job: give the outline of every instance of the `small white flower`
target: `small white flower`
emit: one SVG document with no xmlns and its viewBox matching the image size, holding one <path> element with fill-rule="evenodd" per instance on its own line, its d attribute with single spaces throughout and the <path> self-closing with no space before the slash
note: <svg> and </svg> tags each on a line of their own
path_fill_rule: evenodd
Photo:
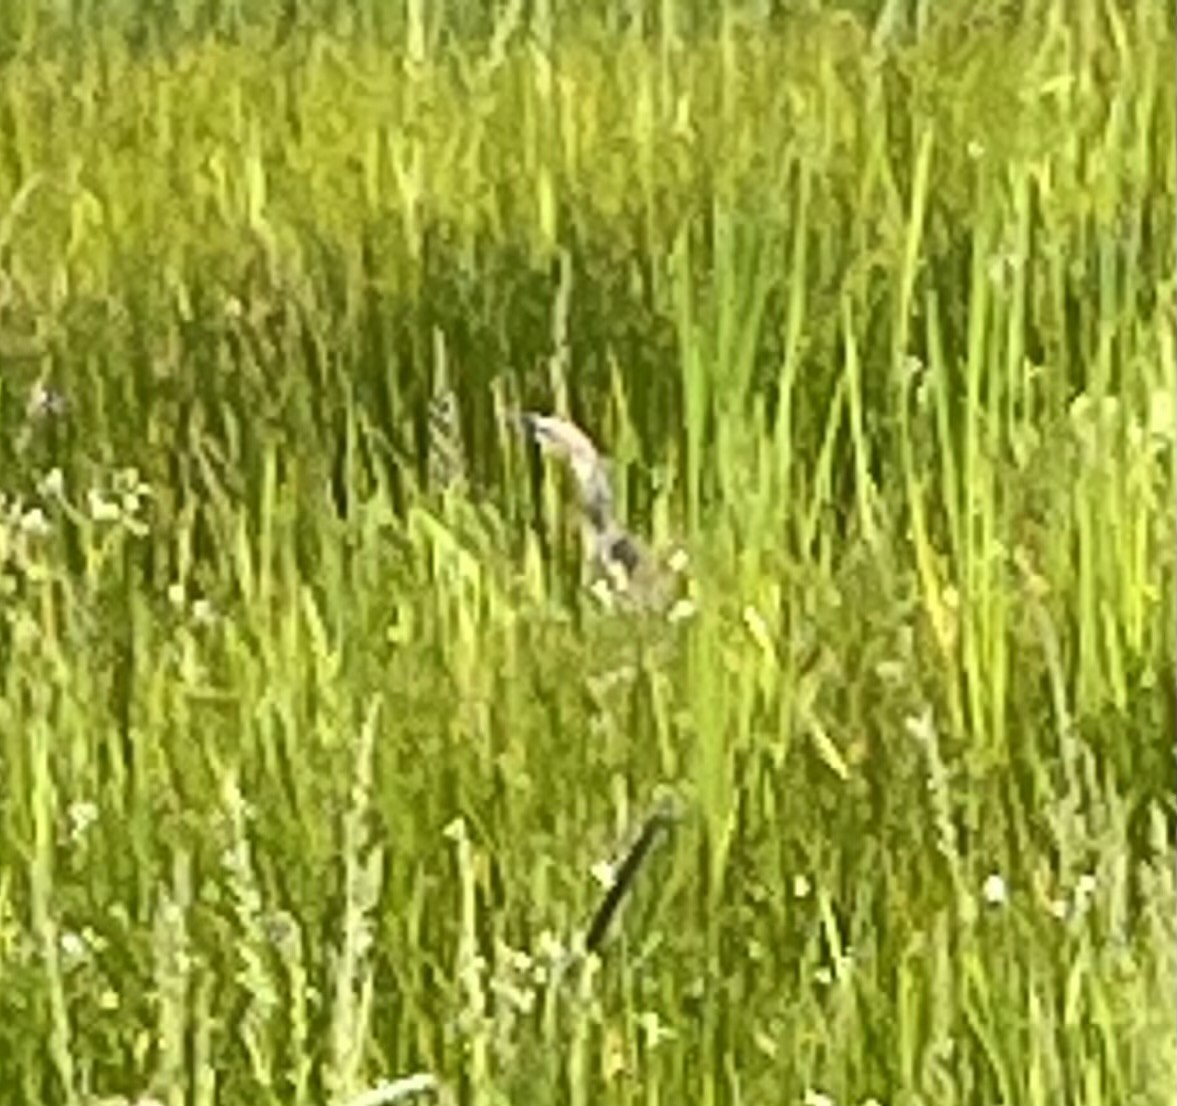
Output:
<svg viewBox="0 0 1177 1106">
<path fill-rule="evenodd" d="M 807 1088 L 803 1100 L 803 1106 L 836 1106 L 835 1100 L 830 1096 L 822 1092 L 812 1088 Z"/>
<path fill-rule="evenodd" d="M 667 564 L 670 570 L 678 575 L 685 572 L 689 565 L 690 561 L 688 553 L 684 549 L 678 548 L 668 557 Z"/>
<path fill-rule="evenodd" d="M 986 902 L 992 906 L 1004 905 L 1008 897 L 1007 886 L 1002 876 L 997 873 L 991 873 L 985 880 L 982 887 L 982 895 Z"/>
<path fill-rule="evenodd" d="M 693 617 L 697 612 L 697 607 L 695 603 L 689 599 L 684 598 L 676 601 L 672 606 L 666 617 L 670 623 L 676 623 L 688 620 Z"/>
<path fill-rule="evenodd" d="M 62 956 L 68 961 L 74 963 L 80 962 L 85 958 L 87 951 L 87 944 L 82 935 L 73 931 L 63 931 L 59 938 L 59 946 Z"/>
<path fill-rule="evenodd" d="M 811 891 L 811 885 L 809 879 L 803 874 L 798 874 L 793 877 L 792 884 L 792 889 L 794 897 L 798 899 L 803 899 L 807 898 Z"/>
<path fill-rule="evenodd" d="M 50 528 L 48 521 L 43 511 L 35 506 L 24 513 L 20 521 L 20 528 L 26 535 L 35 536 L 42 536 L 48 533 Z"/>
<path fill-rule="evenodd" d="M 600 861 L 593 865 L 591 870 L 591 874 L 594 879 L 601 887 L 606 888 L 612 886 L 615 876 L 613 866 L 607 861 Z"/>
<path fill-rule="evenodd" d="M 673 1029 L 666 1025 L 655 1011 L 647 1011 L 638 1015 L 638 1023 L 644 1034 L 649 1047 L 657 1047 L 660 1042 L 674 1038 L 675 1034 Z"/>
<path fill-rule="evenodd" d="M 503 945 L 502 950 L 505 959 L 513 971 L 521 973 L 529 972 L 533 966 L 533 960 L 531 955 L 527 950 L 511 948 Z"/>
<path fill-rule="evenodd" d="M 611 610 L 616 606 L 615 589 L 605 578 L 598 578 L 590 585 L 589 592 L 604 608 Z"/>
<path fill-rule="evenodd" d="M 1055 897 L 1047 905 L 1048 913 L 1058 921 L 1065 921 L 1068 914 L 1068 904 L 1065 898 Z"/>
<path fill-rule="evenodd" d="M 89 828 L 98 819 L 98 808 L 94 802 L 83 800 L 70 804 L 66 812 L 70 827 L 70 839 L 76 842 L 81 839 Z"/>
<path fill-rule="evenodd" d="M 200 625 L 209 625 L 215 620 L 215 611 L 212 605 L 207 599 L 200 598 L 193 601 L 191 609 L 193 619 Z"/>
<path fill-rule="evenodd" d="M 88 509 L 91 519 L 97 522 L 109 522 L 116 521 L 120 516 L 119 508 L 116 504 L 105 498 L 99 490 L 93 488 L 88 491 L 87 500 Z"/>
<path fill-rule="evenodd" d="M 538 936 L 535 947 L 535 959 L 539 967 L 544 961 L 549 964 L 561 962 L 568 952 L 566 945 L 551 930 L 543 930 Z"/>
<path fill-rule="evenodd" d="M 136 515 L 142 506 L 142 501 L 152 497 L 152 491 L 149 485 L 142 480 L 137 468 L 131 467 L 121 470 L 115 477 L 115 489 L 119 494 L 123 512 L 127 515 Z"/>
<path fill-rule="evenodd" d="M 931 706 L 927 706 L 917 715 L 909 715 L 904 720 L 904 727 L 911 736 L 918 741 L 925 744 L 933 744 L 937 736 Z"/>
<path fill-rule="evenodd" d="M 167 598 L 169 603 L 175 607 L 182 607 L 185 602 L 185 590 L 183 584 L 176 582 L 169 585 L 167 592 Z"/>
<path fill-rule="evenodd" d="M 38 493 L 44 497 L 57 499 L 61 498 L 64 492 L 64 478 L 60 468 L 54 466 L 42 477 L 38 485 Z"/>
</svg>

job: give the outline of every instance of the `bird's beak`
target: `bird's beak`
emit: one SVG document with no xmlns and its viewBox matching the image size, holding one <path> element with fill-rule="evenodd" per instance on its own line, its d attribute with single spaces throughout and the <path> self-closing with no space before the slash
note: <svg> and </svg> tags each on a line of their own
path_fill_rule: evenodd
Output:
<svg viewBox="0 0 1177 1106">
<path fill-rule="evenodd" d="M 555 448 L 563 444 L 559 430 L 559 421 L 552 417 L 524 411 L 516 413 L 514 419 L 521 430 L 540 444 Z"/>
<path fill-rule="evenodd" d="M 516 429 L 546 452 L 563 452 L 562 443 L 552 424 L 553 419 L 531 412 L 513 412 L 509 419 Z"/>
<path fill-rule="evenodd" d="M 510 412 L 508 419 L 518 429 L 531 436 L 538 437 L 540 433 L 538 423 L 539 417 L 530 412 L 520 411 Z"/>
</svg>

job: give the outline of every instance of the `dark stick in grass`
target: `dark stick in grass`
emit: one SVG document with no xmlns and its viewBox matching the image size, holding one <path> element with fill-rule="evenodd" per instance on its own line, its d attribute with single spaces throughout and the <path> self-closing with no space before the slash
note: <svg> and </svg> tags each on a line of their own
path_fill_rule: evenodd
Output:
<svg viewBox="0 0 1177 1106">
<path fill-rule="evenodd" d="M 628 892 L 632 886 L 641 867 L 657 841 L 661 832 L 669 828 L 674 818 L 674 812 L 669 803 L 662 803 L 647 817 L 637 838 L 626 854 L 616 871 L 613 880 L 604 897 L 594 913 L 587 929 L 584 943 L 586 952 L 597 952 L 602 944 L 612 921 Z"/>
</svg>

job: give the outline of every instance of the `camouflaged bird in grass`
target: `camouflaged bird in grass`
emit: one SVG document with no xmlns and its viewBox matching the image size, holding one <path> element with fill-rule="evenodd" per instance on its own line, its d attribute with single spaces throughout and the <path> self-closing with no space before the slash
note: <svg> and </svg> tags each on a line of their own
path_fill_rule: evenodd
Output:
<svg viewBox="0 0 1177 1106">
<path fill-rule="evenodd" d="M 518 415 L 519 425 L 549 454 L 559 458 L 567 464 L 578 486 L 583 517 L 583 536 L 586 556 L 593 568 L 606 581 L 613 596 L 642 607 L 666 607 L 671 601 L 676 565 L 661 565 L 645 546 L 625 529 L 616 518 L 613 497 L 605 462 L 591 438 L 575 424 L 558 416 L 524 412 Z"/>
</svg>

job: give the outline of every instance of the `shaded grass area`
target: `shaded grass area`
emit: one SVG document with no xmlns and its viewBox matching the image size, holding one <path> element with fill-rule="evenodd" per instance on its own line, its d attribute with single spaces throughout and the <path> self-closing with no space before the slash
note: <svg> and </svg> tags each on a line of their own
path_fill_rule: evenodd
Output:
<svg viewBox="0 0 1177 1106">
<path fill-rule="evenodd" d="M 24 2 L 0 76 L 0 848 L 0 1077 L 13 1101 L 346 1102 L 381 1079 L 427 1070 L 459 1101 L 960 1103 L 1168 1102 L 1174 1079 L 1174 99 L 1171 18 L 1161 5 L 1030 4 L 1020 8 L 765 11 L 721 5 L 713 22 L 671 3 L 638 23 L 605 3 L 566 13 L 408 7 L 405 25 L 365 9 L 345 28 L 324 5 L 281 18 L 260 3 L 231 28 L 197 4 L 137 35 L 122 7 L 66 19 Z M 603 609 L 584 588 L 568 492 L 502 426 L 516 403 L 569 411 L 613 451 L 620 502 L 653 545 L 690 551 L 684 618 Z M 667 790 L 681 811 L 598 960 L 565 960 L 603 892 L 591 876 Z M 456 391 L 469 494 L 428 486 L 428 400 L 444 380 Z"/>
</svg>

